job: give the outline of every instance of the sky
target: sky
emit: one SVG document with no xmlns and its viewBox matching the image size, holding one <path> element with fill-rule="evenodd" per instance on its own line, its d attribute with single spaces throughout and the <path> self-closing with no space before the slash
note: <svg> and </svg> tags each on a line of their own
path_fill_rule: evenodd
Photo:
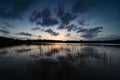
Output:
<svg viewBox="0 0 120 80">
<path fill-rule="evenodd" d="M 105 40 L 120 39 L 120 0 L 0 0 L 0 36 L 8 37 L 16 39 L 32 39 L 32 40 L 36 39 L 40 39 L 59 40 Z"/>
</svg>

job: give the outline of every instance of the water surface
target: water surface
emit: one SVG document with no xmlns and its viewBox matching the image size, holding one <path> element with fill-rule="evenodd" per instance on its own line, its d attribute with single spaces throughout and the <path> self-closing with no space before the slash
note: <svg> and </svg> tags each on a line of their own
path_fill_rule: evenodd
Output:
<svg viewBox="0 0 120 80">
<path fill-rule="evenodd" d="M 72 80 L 117 80 L 115 79 L 119 80 L 120 68 L 120 46 L 115 44 L 93 44 L 67 43 L 52 43 L 50 44 L 30 45 L 23 45 L 8 47 L 4 48 L 0 48 L 0 80 L 22 80 L 20 79 L 27 80 Z"/>
</svg>

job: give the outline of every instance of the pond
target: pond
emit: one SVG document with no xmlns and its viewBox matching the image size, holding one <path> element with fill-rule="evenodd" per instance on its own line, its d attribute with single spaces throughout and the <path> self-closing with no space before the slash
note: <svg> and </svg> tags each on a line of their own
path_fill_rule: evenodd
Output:
<svg viewBox="0 0 120 80">
<path fill-rule="evenodd" d="M 51 80 L 119 80 L 120 68 L 120 45 L 112 44 L 104 44 L 76 43 L 47 43 L 45 44 L 38 44 L 30 45 L 21 45 L 8 47 L 0 48 L 0 80 L 26 80 Z"/>
</svg>

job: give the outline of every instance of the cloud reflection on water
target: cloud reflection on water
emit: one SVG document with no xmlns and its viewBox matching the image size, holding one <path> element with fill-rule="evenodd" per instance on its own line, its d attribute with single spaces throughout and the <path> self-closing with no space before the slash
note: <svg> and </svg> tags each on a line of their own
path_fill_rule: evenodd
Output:
<svg viewBox="0 0 120 80">
<path fill-rule="evenodd" d="M 13 78 L 14 77 L 13 74 L 15 74 L 15 76 L 25 79 L 25 78 L 28 79 L 29 78 L 30 80 L 39 79 L 47 80 L 50 79 L 60 80 L 60 79 L 64 80 L 68 79 L 71 80 L 79 78 L 77 79 L 82 79 L 87 80 L 91 78 L 91 79 L 95 80 L 105 79 L 112 79 L 120 73 L 118 67 L 119 67 L 118 63 L 120 63 L 119 60 L 120 55 L 119 52 L 120 51 L 119 48 L 115 47 L 101 46 L 90 45 L 92 46 L 85 44 L 68 44 L 52 43 L 54 44 L 50 44 L 32 45 L 27 45 L 15 46 L 7 48 L 4 48 L 0 49 L 0 74 L 1 76 L 1 71 L 3 76 L 7 75 L 8 77 L 11 70 L 13 73 L 11 74 Z M 5 73 L 3 74 L 7 69 L 8 74 Z"/>
</svg>

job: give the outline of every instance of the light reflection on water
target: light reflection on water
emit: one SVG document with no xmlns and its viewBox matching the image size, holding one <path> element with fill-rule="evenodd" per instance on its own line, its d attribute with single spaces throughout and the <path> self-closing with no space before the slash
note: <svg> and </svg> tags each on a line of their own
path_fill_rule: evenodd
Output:
<svg viewBox="0 0 120 80">
<path fill-rule="evenodd" d="M 63 43 L 65 44 L 59 43 L 53 43 L 53 44 L 33 45 L 24 45 L 16 46 L 5 48 L 1 48 L 0 51 L 0 75 L 2 75 L 2 77 L 0 77 L 0 80 L 3 79 L 9 80 L 8 77 L 9 78 L 15 79 L 18 78 L 35 79 L 39 79 L 46 80 L 50 78 L 51 79 L 59 79 L 57 78 L 64 80 L 68 79 L 71 80 L 77 78 L 87 80 L 90 78 L 93 79 L 100 79 L 104 80 L 108 79 L 110 80 L 115 79 L 119 77 L 120 71 L 119 66 L 120 68 L 120 47 L 111 46 L 107 46 L 87 44 L 79 44 L 75 43 L 73 44 Z M 7 74 L 8 78 L 6 78 L 3 76 L 6 76 Z M 68 76 L 68 72 L 70 73 Z M 48 76 L 47 78 L 44 76 Z"/>
</svg>

